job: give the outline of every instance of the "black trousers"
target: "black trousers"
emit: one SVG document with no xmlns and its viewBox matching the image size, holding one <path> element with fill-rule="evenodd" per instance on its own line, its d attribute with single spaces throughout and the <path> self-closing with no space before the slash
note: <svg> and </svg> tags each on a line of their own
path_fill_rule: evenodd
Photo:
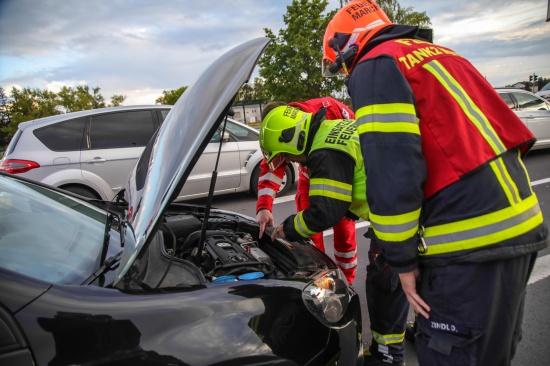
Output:
<svg viewBox="0 0 550 366">
<path fill-rule="evenodd" d="M 527 283 L 535 262 L 537 253 L 506 260 L 478 263 L 468 263 L 429 268 L 423 268 L 419 294 L 431 308 L 429 320 L 419 314 L 416 326 L 416 346 L 419 364 L 427 366 L 434 365 L 464 365 L 473 366 L 510 365 L 518 343 L 521 338 L 521 327 Z"/>
<path fill-rule="evenodd" d="M 402 289 L 398 275 L 387 264 L 375 239 L 371 239 L 369 254 L 369 264 L 367 268 L 366 289 L 367 303 L 373 339 L 370 349 L 370 353 L 382 359 L 392 362 L 404 362 L 404 339 L 405 329 L 409 308 L 409 304 L 405 294 Z"/>
</svg>

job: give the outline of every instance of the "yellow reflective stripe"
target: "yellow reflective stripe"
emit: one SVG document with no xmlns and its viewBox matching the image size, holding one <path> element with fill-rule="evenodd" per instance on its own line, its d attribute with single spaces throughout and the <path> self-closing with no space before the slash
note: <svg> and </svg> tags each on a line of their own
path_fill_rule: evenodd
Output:
<svg viewBox="0 0 550 366">
<path fill-rule="evenodd" d="M 497 158 L 499 159 L 493 161 L 489 164 L 492 169 L 504 192 L 507 197 L 509 202 L 511 205 L 518 204 L 520 200 L 519 192 L 515 183 L 510 176 L 508 171 L 503 163 L 502 158 Z"/>
<path fill-rule="evenodd" d="M 358 133 L 361 134 L 367 132 L 400 132 L 420 134 L 419 128 L 414 105 L 405 103 L 389 103 L 385 104 L 374 104 L 360 108 L 356 113 L 356 124 L 358 127 Z"/>
<path fill-rule="evenodd" d="M 544 222 L 536 196 L 534 194 L 520 203 L 489 214 L 457 222 L 425 228 L 424 238 L 428 248 L 427 252 L 419 255 L 435 255 L 473 249 L 493 244 L 519 236 L 535 228 Z"/>
<path fill-rule="evenodd" d="M 310 230 L 305 223 L 303 219 L 303 212 L 298 212 L 300 213 L 297 213 L 294 219 L 294 227 L 297 233 L 301 236 L 305 238 L 308 238 L 317 233 Z"/>
<path fill-rule="evenodd" d="M 392 133 L 399 132 L 415 134 L 420 135 L 420 130 L 418 124 L 400 123 L 388 123 L 374 122 L 372 123 L 367 123 L 359 125 L 357 130 L 359 135 L 368 132 L 373 132 Z"/>
<path fill-rule="evenodd" d="M 310 185 L 309 196 L 321 196 L 336 199 L 347 202 L 352 202 L 352 185 L 342 182 L 330 179 L 324 178 L 315 178 L 310 180 Z"/>
<path fill-rule="evenodd" d="M 507 150 L 497 134 L 489 122 L 486 117 L 461 86 L 441 64 L 437 61 L 432 61 L 422 66 L 440 81 L 441 84 L 453 97 L 461 107 L 465 114 L 476 127 L 486 141 L 497 155 L 504 153 Z"/>
<path fill-rule="evenodd" d="M 524 164 L 522 159 L 521 158 L 521 152 L 518 148 L 517 152 L 518 156 L 518 160 L 521 166 L 522 167 L 526 177 L 529 177 L 529 174 Z M 529 187 L 531 194 L 534 194 L 533 189 L 532 191 L 532 187 L 529 183 Z"/>
<path fill-rule="evenodd" d="M 375 339 L 378 344 L 385 344 L 383 345 L 402 343 L 404 340 L 405 332 L 404 332 L 400 334 L 393 334 L 383 335 L 374 331 L 371 330 L 373 338 L 374 339 Z"/>
<path fill-rule="evenodd" d="M 385 241 L 401 242 L 411 238 L 418 230 L 420 213 L 422 209 L 420 209 L 404 214 L 389 216 L 383 216 L 370 213 L 369 216 L 373 229 L 377 237 Z"/>
</svg>

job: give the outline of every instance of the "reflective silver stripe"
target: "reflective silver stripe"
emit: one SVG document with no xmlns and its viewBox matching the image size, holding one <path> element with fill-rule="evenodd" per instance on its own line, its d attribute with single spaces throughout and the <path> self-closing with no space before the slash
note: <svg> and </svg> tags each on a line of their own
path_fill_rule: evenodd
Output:
<svg viewBox="0 0 550 366">
<path fill-rule="evenodd" d="M 351 196 L 352 191 L 351 189 L 347 189 L 326 184 L 311 184 L 310 187 L 310 191 L 315 190 L 319 190 L 328 192 L 332 192 L 349 196 Z"/>
<path fill-rule="evenodd" d="M 404 338 L 404 331 L 402 334 L 398 334 L 382 335 L 373 331 L 372 330 L 372 335 L 376 342 L 380 344 L 390 344 L 399 343 L 403 342 Z"/>
<path fill-rule="evenodd" d="M 380 232 L 385 233 L 395 233 L 393 234 L 403 233 L 418 227 L 419 219 L 413 221 L 397 225 L 389 225 L 379 224 L 374 221 L 371 216 L 371 223 L 374 229 Z"/>
<path fill-rule="evenodd" d="M 282 183 L 282 178 L 277 177 L 276 175 L 270 172 L 262 176 L 260 176 L 259 181 L 259 182 L 261 181 L 268 180 L 273 182 L 276 184 L 281 185 Z"/>
<path fill-rule="evenodd" d="M 356 124 L 359 125 L 372 122 L 390 122 L 388 123 L 397 122 L 404 122 L 416 124 L 419 123 L 415 115 L 407 113 L 396 113 L 384 114 L 374 113 L 372 114 L 368 114 L 364 115 L 357 119 Z"/>
<path fill-rule="evenodd" d="M 520 214 L 504 220 L 477 228 L 440 235 L 430 236 L 429 234 L 430 230 L 427 227 L 424 238 L 429 247 L 443 244 L 447 245 L 465 240 L 469 240 L 493 234 L 495 234 L 525 222 L 534 217 L 540 213 L 540 207 L 538 204 Z"/>
<path fill-rule="evenodd" d="M 264 188 L 258 191 L 258 197 L 263 196 L 261 195 L 266 195 L 270 196 L 274 198 L 276 197 L 276 191 L 270 188 Z"/>
<path fill-rule="evenodd" d="M 520 200 L 519 196 L 518 198 L 516 187 L 514 183 L 510 181 L 509 176 L 502 160 L 502 158 L 499 158 L 494 161 L 495 165 L 498 169 L 500 173 L 502 180 L 502 181 L 506 186 L 507 187 L 509 192 L 513 199 L 515 204 L 518 204 Z"/>
<path fill-rule="evenodd" d="M 336 259 L 335 260 L 336 264 L 340 267 L 344 269 L 349 269 L 357 267 L 357 260 L 355 260 L 351 262 L 347 263 L 341 262 Z"/>
<path fill-rule="evenodd" d="M 342 252 L 334 251 L 334 255 L 339 257 L 342 258 L 353 258 L 357 253 L 357 251 L 355 250 L 347 252 Z"/>
<path fill-rule="evenodd" d="M 445 69 L 437 61 L 432 61 L 426 64 L 430 66 L 436 71 L 438 76 L 445 80 L 446 84 L 445 86 L 453 91 L 456 95 L 455 99 L 460 99 L 469 112 L 482 128 L 484 133 L 489 137 L 499 150 L 500 154 L 507 150 L 499 138 L 490 127 L 486 117 L 478 112 L 477 107 L 465 92 L 460 88 L 456 86 L 456 81 L 451 79 Z"/>
<path fill-rule="evenodd" d="M 309 238 L 317 233 L 310 230 L 305 226 L 305 222 L 303 218 L 302 212 L 299 212 L 295 217 L 294 219 L 295 229 L 298 234 L 305 238 Z"/>
</svg>

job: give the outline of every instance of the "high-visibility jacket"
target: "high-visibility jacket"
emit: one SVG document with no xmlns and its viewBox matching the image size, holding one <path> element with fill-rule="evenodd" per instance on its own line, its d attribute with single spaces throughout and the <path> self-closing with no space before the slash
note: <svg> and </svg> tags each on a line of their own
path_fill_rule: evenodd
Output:
<svg viewBox="0 0 550 366">
<path fill-rule="evenodd" d="M 531 190 L 529 180 L 521 159 L 534 141 L 534 136 L 508 107 L 481 74 L 465 59 L 452 50 L 413 38 L 416 28 L 398 25 L 372 38 L 370 48 L 353 69 L 348 81 L 348 88 L 356 114 L 359 135 L 368 175 L 367 190 L 371 224 L 391 266 L 402 272 L 413 270 L 421 259 L 426 265 L 440 265 L 451 262 L 488 260 L 511 257 L 538 250 L 548 245 L 548 234 L 536 196 Z"/>
<path fill-rule="evenodd" d="M 256 212 L 262 209 L 267 209 L 272 212 L 273 201 L 280 187 L 287 164 L 283 164 L 271 172 L 264 159 L 259 165 L 261 170 L 259 177 L 258 190 L 258 197 L 256 205 Z M 330 120 L 343 119 L 354 119 L 354 114 L 352 110 L 344 104 L 330 97 L 323 97 L 300 102 L 293 102 L 288 104 L 309 113 L 315 113 L 319 110 L 324 107 L 326 111 L 326 119 Z M 309 180 L 308 171 L 306 167 L 300 167 L 299 172 L 299 182 L 308 184 Z"/>
<path fill-rule="evenodd" d="M 309 194 L 310 206 L 304 210 L 288 217 L 284 222 L 284 232 L 287 239 L 292 241 L 301 238 L 306 238 L 335 225 L 348 211 L 357 217 L 368 220 L 368 207 L 366 201 L 365 184 L 366 178 L 356 125 L 353 120 L 326 120 L 316 123 L 315 117 L 311 127 L 306 150 L 307 158 L 306 164 L 309 168 L 310 186 Z"/>
</svg>

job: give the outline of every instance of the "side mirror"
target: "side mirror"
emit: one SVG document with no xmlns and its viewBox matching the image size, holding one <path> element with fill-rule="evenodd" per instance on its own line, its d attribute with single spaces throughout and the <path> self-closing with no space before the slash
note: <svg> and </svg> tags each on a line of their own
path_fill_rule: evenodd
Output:
<svg viewBox="0 0 550 366">
<path fill-rule="evenodd" d="M 228 132 L 224 132 L 221 140 L 223 142 L 228 142 L 230 139 L 230 134 Z"/>
</svg>

